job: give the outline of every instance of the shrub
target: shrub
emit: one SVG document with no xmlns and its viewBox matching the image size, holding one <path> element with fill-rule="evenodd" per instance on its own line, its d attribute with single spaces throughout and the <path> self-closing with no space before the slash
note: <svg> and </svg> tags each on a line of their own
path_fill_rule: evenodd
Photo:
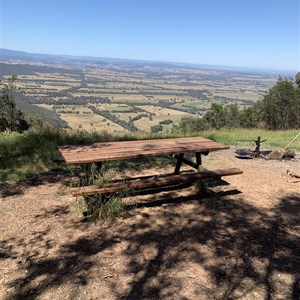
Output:
<svg viewBox="0 0 300 300">
<path fill-rule="evenodd" d="M 165 120 L 163 120 L 158 123 L 162 125 L 167 125 L 173 123 L 173 121 L 169 119 Z"/>
<path fill-rule="evenodd" d="M 163 126 L 161 124 L 157 125 L 151 126 L 151 133 L 157 133 L 163 131 Z"/>
</svg>

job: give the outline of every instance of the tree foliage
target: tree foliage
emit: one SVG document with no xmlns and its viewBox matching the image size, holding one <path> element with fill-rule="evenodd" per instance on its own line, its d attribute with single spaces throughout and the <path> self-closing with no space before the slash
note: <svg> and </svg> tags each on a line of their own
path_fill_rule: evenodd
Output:
<svg viewBox="0 0 300 300">
<path fill-rule="evenodd" d="M 203 118 L 204 120 L 208 125 L 210 127 L 214 128 L 219 129 L 225 126 L 225 114 L 223 106 L 217 103 L 212 103 L 211 108 L 210 110 L 205 113 Z"/>
<path fill-rule="evenodd" d="M 18 131 L 20 132 L 28 129 L 29 126 L 25 119 L 23 114 L 20 109 L 16 105 L 14 99 L 14 89 L 13 82 L 17 78 L 13 75 L 8 84 L 3 86 L 0 92 L 0 131 Z"/>
<path fill-rule="evenodd" d="M 276 84 L 274 85 L 257 105 L 261 105 L 262 109 L 262 120 L 264 121 L 266 129 L 278 130 L 282 129 L 282 130 L 298 128 L 300 127 L 300 95 L 299 91 L 300 87 L 293 85 L 293 81 L 290 79 L 284 78 L 279 78 Z"/>
<path fill-rule="evenodd" d="M 157 125 L 151 126 L 151 133 L 157 133 L 163 131 L 163 126 L 159 124 L 160 125 Z"/>
<path fill-rule="evenodd" d="M 298 72 L 295 77 L 295 82 L 300 89 L 300 72 Z"/>
<path fill-rule="evenodd" d="M 191 132 L 196 132 L 205 130 L 207 127 L 206 123 L 202 118 L 198 117 L 188 116 L 184 116 L 179 123 L 178 127 L 175 128 L 175 130 L 178 130 L 184 133 L 185 134 Z"/>
</svg>

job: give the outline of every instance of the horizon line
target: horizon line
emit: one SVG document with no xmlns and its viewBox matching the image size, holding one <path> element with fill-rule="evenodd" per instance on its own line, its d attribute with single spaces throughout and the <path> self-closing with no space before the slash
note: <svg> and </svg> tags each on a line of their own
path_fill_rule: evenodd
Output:
<svg viewBox="0 0 300 300">
<path fill-rule="evenodd" d="M 33 55 L 42 55 L 57 56 L 73 58 L 92 59 L 105 59 L 122 60 L 142 62 L 157 63 L 179 64 L 186 65 L 202 66 L 213 67 L 239 69 L 246 69 L 254 71 L 271 71 L 273 72 L 280 71 L 298 73 L 299 70 L 286 69 L 266 67 L 260 67 L 240 66 L 236 66 L 223 64 L 221 65 L 209 64 L 190 62 L 171 61 L 161 60 L 141 59 L 129 58 L 111 57 L 101 56 L 85 55 L 63 54 L 44 53 L 38 52 L 33 52 L 22 50 L 18 50 L 0 47 L 0 51 L 5 50 L 11 51 L 20 52 Z"/>
</svg>

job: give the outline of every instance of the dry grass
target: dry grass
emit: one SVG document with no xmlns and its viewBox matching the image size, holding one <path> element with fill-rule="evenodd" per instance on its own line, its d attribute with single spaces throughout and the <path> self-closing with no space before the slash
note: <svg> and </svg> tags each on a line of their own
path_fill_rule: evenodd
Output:
<svg viewBox="0 0 300 300">
<path fill-rule="evenodd" d="M 117 124 L 112 122 L 109 120 L 105 119 L 101 116 L 95 114 L 83 115 L 81 114 L 77 115 L 61 114 L 61 118 L 68 123 L 69 126 L 73 129 L 82 129 L 90 131 L 92 130 L 95 131 L 105 131 L 109 133 L 123 134 L 128 132 L 129 131 L 125 129 Z"/>
<path fill-rule="evenodd" d="M 179 115 L 184 116 L 189 114 L 184 112 L 183 112 L 166 108 L 155 106 L 149 105 L 145 105 L 147 106 L 142 106 L 143 109 L 151 113 L 154 113 L 158 115 L 164 115 L 169 117 L 175 115 Z"/>
<path fill-rule="evenodd" d="M 214 95 L 216 97 L 225 97 L 238 100 L 251 100 L 256 101 L 258 100 L 260 96 L 259 93 L 255 92 L 249 92 L 251 91 L 240 93 L 242 92 L 225 92 L 217 91 L 219 92 L 215 92 Z"/>
</svg>

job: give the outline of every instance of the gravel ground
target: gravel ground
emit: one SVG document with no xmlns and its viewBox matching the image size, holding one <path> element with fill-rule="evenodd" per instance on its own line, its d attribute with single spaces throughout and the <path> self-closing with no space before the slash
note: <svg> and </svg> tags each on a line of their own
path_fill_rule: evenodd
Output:
<svg viewBox="0 0 300 300">
<path fill-rule="evenodd" d="M 243 170 L 244 174 L 226 178 L 229 184 L 212 188 L 215 193 L 208 196 L 199 195 L 193 186 L 177 190 L 168 190 L 126 199 L 127 209 L 124 215 L 112 222 L 87 223 L 82 221 L 82 216 L 78 211 L 78 202 L 71 197 L 65 184 L 66 174 L 54 174 L 46 175 L 14 185 L 3 185 L 0 206 L 1 243 L 0 248 L 0 299 L 300 299 L 299 219 L 300 203 L 300 183 L 287 183 L 287 170 L 300 173 L 300 159 L 292 161 L 242 160 L 235 158 L 232 149 L 211 154 L 204 158 L 204 165 L 209 168 L 238 167 Z M 144 174 L 159 171 L 147 169 Z"/>
</svg>

